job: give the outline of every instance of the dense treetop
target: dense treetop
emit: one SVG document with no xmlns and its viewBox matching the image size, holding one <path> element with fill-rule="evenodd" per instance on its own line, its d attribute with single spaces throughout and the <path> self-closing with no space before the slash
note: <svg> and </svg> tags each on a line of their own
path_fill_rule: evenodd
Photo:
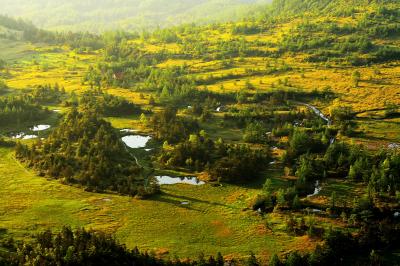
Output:
<svg viewBox="0 0 400 266">
<path fill-rule="evenodd" d="M 118 134 L 109 123 L 100 118 L 94 113 L 89 111 L 81 113 L 74 109 L 65 117 L 63 122 L 58 126 L 46 140 L 39 140 L 30 147 L 20 143 L 16 147 L 17 157 L 24 161 L 29 165 L 39 170 L 42 175 L 47 175 L 54 178 L 61 179 L 70 184 L 78 183 L 90 189 L 99 191 L 110 190 L 134 196 L 139 195 L 143 196 L 154 193 L 157 189 L 151 178 L 145 174 L 143 169 L 138 165 L 133 155 L 130 153 Z"/>
</svg>

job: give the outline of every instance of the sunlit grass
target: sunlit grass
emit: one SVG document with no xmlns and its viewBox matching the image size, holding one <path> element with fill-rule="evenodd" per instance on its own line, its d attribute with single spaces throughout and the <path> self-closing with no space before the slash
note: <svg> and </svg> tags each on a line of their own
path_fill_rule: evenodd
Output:
<svg viewBox="0 0 400 266">
<path fill-rule="evenodd" d="M 118 239 L 132 248 L 137 245 L 140 249 L 155 250 L 165 249 L 170 252 L 167 256 L 196 257 L 199 250 L 203 250 L 208 256 L 220 250 L 224 255 L 246 256 L 251 251 L 268 256 L 274 253 L 297 247 L 302 239 L 283 234 L 275 235 L 265 229 L 263 219 L 258 214 L 244 210 L 248 205 L 249 199 L 258 193 L 258 188 L 248 188 L 226 184 L 222 187 L 179 185 L 162 187 L 163 193 L 148 200 L 139 200 L 124 196 L 86 192 L 81 188 L 76 188 L 37 176 L 14 159 L 13 151 L 0 147 L 0 211 L 1 215 L 0 228 L 7 229 L 8 234 L 21 239 L 47 228 L 59 229 L 64 225 L 90 228 L 116 234 Z M 189 206 L 181 205 L 182 201 L 190 201 Z"/>
</svg>

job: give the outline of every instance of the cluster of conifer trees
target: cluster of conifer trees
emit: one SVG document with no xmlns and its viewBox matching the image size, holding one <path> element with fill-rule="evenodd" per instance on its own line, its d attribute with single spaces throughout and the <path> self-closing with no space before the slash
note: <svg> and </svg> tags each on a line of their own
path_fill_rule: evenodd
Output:
<svg viewBox="0 0 400 266">
<path fill-rule="evenodd" d="M 199 128 L 197 121 L 190 118 L 184 118 L 177 115 L 177 109 L 170 107 L 168 107 L 161 111 L 162 112 L 155 113 L 149 122 L 149 126 L 152 128 L 154 136 L 157 140 L 164 141 L 171 143 L 176 143 L 188 137 L 192 132 L 198 132 Z"/>
<path fill-rule="evenodd" d="M 267 148 L 259 149 L 251 148 L 247 145 L 226 144 L 220 139 L 216 141 L 211 140 L 203 130 L 198 134 L 192 134 L 188 139 L 181 142 L 174 146 L 165 144 L 163 150 L 158 159 L 161 164 L 170 167 L 185 167 L 200 172 L 204 171 L 209 175 L 211 180 L 229 182 L 239 182 L 250 181 L 258 176 L 260 171 L 266 167 L 269 161 L 269 152 Z"/>
<path fill-rule="evenodd" d="M 113 129 L 109 123 L 98 117 L 96 113 L 90 112 L 81 113 L 74 109 L 65 117 L 63 122 L 54 130 L 46 140 L 39 140 L 31 146 L 18 143 L 16 149 L 16 154 L 19 159 L 26 162 L 30 166 L 35 168 L 43 175 L 47 175 L 57 179 L 61 179 L 70 184 L 78 183 L 86 187 L 91 190 L 100 191 L 109 190 L 116 191 L 123 194 L 145 196 L 155 192 L 159 189 L 150 176 L 145 175 L 143 169 L 137 164 L 135 159 L 129 152 L 120 138 L 119 134 Z"/>
<path fill-rule="evenodd" d="M 77 49 L 82 52 L 83 51 L 94 50 L 99 49 L 104 46 L 104 41 L 100 36 L 86 32 L 87 33 L 59 32 L 52 32 L 40 29 L 31 23 L 20 19 L 15 19 L 4 15 L 0 15 L 0 24 L 10 30 L 14 30 L 14 33 L 8 34 L 4 34 L 0 35 L 0 37 L 9 39 L 14 40 L 23 40 L 33 42 L 42 42 L 53 44 L 66 44 L 70 46 L 74 49 Z"/>
<path fill-rule="evenodd" d="M 270 191 L 267 187 L 265 192 L 267 196 L 262 198 L 261 202 L 257 201 L 256 205 L 262 204 L 266 209 L 271 210 L 274 206 L 279 205 L 291 208 L 296 208 L 295 199 L 298 195 L 303 196 L 310 194 L 314 191 L 314 185 L 317 180 L 320 182 L 327 178 L 341 178 L 365 184 L 368 199 L 371 203 L 374 199 L 381 199 L 385 200 L 386 197 L 391 197 L 399 199 L 400 193 L 400 153 L 395 149 L 382 149 L 378 151 L 368 151 L 364 147 L 356 145 L 352 145 L 336 141 L 332 143 L 322 141 L 328 133 L 317 133 L 305 132 L 300 129 L 292 131 L 289 136 L 289 144 L 283 158 L 287 168 L 286 175 L 295 175 L 297 179 L 290 188 L 285 191 Z M 337 210 L 339 215 L 341 210 Z"/>
<path fill-rule="evenodd" d="M 117 241 L 113 236 L 102 233 L 80 229 L 73 230 L 69 227 L 65 227 L 58 233 L 54 233 L 47 231 L 37 234 L 32 242 L 26 242 L 18 244 L 11 240 L 1 246 L 11 252 L 7 253 L 0 252 L 0 265 L 73 265 L 98 266 L 102 265 L 113 266 L 135 265 L 142 266 L 189 266 L 193 265 L 216 266 L 224 266 L 224 260 L 220 252 L 216 257 L 210 256 L 207 260 L 204 256 L 200 256 L 198 261 L 193 261 L 187 260 L 183 261 L 176 259 L 173 261 L 167 260 L 163 260 L 147 252 L 140 252 L 136 247 L 132 250 L 128 249 Z"/>
<path fill-rule="evenodd" d="M 1 241 L 0 265 L 107 265 L 126 265 L 161 266 L 166 265 L 175 266 L 208 266 L 239 265 L 254 266 L 265 265 L 252 252 L 248 258 L 239 261 L 233 260 L 227 260 L 219 253 L 215 256 L 206 257 L 201 252 L 196 260 L 181 260 L 177 257 L 173 260 L 161 259 L 147 252 L 142 252 L 135 248 L 131 250 L 117 241 L 113 236 L 98 232 L 81 229 L 74 230 L 65 226 L 60 232 L 56 233 L 45 231 L 34 236 L 33 241 L 27 242 L 17 242 L 11 239 Z M 272 255 L 267 265 L 276 266 L 358 265 L 387 265 L 390 261 L 377 250 L 393 248 L 399 236 L 400 230 L 388 220 L 375 223 L 363 222 L 359 235 L 353 235 L 349 232 L 344 232 L 332 229 L 328 230 L 325 235 L 323 244 L 319 244 L 313 252 L 302 254 L 296 251 L 292 251 L 282 257 Z"/>
<path fill-rule="evenodd" d="M 137 105 L 129 101 L 122 97 L 118 97 L 98 90 L 92 90 L 84 93 L 80 98 L 79 103 L 84 110 L 91 111 L 95 111 L 99 114 L 106 116 L 122 116 L 140 114 L 142 109 Z"/>
<path fill-rule="evenodd" d="M 331 177 L 349 179 L 358 182 L 365 182 L 368 193 L 371 197 L 376 197 L 380 195 L 388 195 L 393 196 L 400 195 L 400 155 L 398 151 L 385 149 L 376 152 L 368 151 L 363 146 L 352 145 L 336 142 L 330 145 L 327 149 L 322 145 L 313 146 L 309 143 L 309 139 L 303 133 L 302 137 L 297 134 L 292 137 L 290 151 L 297 153 L 293 172 L 299 177 L 298 184 L 313 184 L 317 179 Z M 294 139 L 299 139 L 295 142 L 294 143 Z"/>
<path fill-rule="evenodd" d="M 44 104 L 59 104 L 68 96 L 66 92 L 64 87 L 60 87 L 57 83 L 54 85 L 47 84 L 45 85 L 40 85 L 33 89 L 31 93 L 32 99 L 35 103 L 43 105 Z"/>
<path fill-rule="evenodd" d="M 294 52 L 305 52 L 309 54 L 308 61 L 313 62 L 320 62 L 333 61 L 346 62 L 355 65 L 366 65 L 372 63 L 381 63 L 396 60 L 400 58 L 400 50 L 396 47 L 378 44 L 372 40 L 375 38 L 388 38 L 400 32 L 400 28 L 394 18 L 383 14 L 393 14 L 393 10 L 382 7 L 378 13 L 366 14 L 364 18 L 360 20 L 357 25 L 338 25 L 332 22 L 316 23 L 306 22 L 298 26 L 295 33 L 286 36 L 278 46 L 281 53 L 289 51 Z M 330 34 L 317 35 L 316 33 L 321 33 L 321 32 Z"/>
<path fill-rule="evenodd" d="M 42 119 L 46 118 L 50 114 L 49 110 L 45 109 L 34 101 L 31 96 L 27 95 L 23 96 L 12 96 L 8 97 L 0 98 L 0 123 L 9 124 L 17 124 L 25 122 L 35 122 Z"/>
</svg>

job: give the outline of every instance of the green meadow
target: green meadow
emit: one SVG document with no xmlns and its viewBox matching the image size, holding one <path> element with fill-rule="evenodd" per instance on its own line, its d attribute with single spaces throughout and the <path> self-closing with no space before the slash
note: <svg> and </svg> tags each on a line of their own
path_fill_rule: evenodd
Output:
<svg viewBox="0 0 400 266">
<path fill-rule="evenodd" d="M 244 187 L 232 185 L 224 185 L 220 187 L 214 187 L 210 185 L 199 186 L 183 185 L 167 185 L 162 187 L 162 193 L 148 200 L 140 200 L 124 196 L 86 192 L 81 188 L 64 185 L 57 181 L 39 177 L 15 159 L 12 149 L 0 148 L 0 227 L 8 236 L 23 239 L 48 228 L 56 230 L 65 225 L 105 231 L 116 235 L 117 239 L 131 248 L 136 247 L 172 258 L 176 256 L 193 258 L 198 256 L 198 250 L 203 250 L 206 255 L 213 255 L 217 249 L 227 256 L 238 257 L 247 256 L 250 251 L 254 251 L 266 258 L 273 254 L 301 247 L 303 237 L 291 237 L 283 231 L 271 232 L 266 226 L 263 218 L 249 209 L 249 201 L 259 190 L 259 186 Z M 184 206 L 182 202 L 190 202 Z"/>
</svg>

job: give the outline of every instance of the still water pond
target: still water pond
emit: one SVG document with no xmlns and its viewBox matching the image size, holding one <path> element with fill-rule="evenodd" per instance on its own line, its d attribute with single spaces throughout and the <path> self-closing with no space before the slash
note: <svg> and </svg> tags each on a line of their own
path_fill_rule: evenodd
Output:
<svg viewBox="0 0 400 266">
<path fill-rule="evenodd" d="M 131 135 L 130 135 L 123 137 L 122 140 L 128 147 L 136 149 L 138 148 L 142 148 L 146 147 L 147 144 L 150 139 L 151 141 L 151 137 L 149 136 Z"/>
<path fill-rule="evenodd" d="M 31 130 L 35 132 L 47 130 L 48 129 L 52 127 L 49 125 L 36 125 L 38 126 L 34 126 Z"/>
<path fill-rule="evenodd" d="M 201 181 L 195 177 L 180 177 L 162 176 L 156 176 L 156 178 L 160 185 L 165 185 L 182 184 L 199 185 L 203 185 L 206 183 L 202 181 Z"/>
<path fill-rule="evenodd" d="M 25 140 L 38 138 L 38 136 L 34 134 L 28 134 L 24 132 L 21 132 L 15 135 L 11 136 L 14 139 L 20 139 Z M 30 131 L 35 132 L 39 132 L 44 131 L 52 127 L 49 125 L 37 125 L 29 129 Z"/>
</svg>

